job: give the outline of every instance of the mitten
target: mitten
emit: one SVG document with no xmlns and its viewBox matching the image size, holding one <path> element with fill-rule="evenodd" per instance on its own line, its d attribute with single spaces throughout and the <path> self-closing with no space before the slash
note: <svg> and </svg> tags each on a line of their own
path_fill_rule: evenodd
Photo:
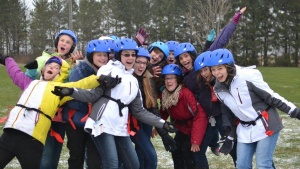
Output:
<svg viewBox="0 0 300 169">
<path fill-rule="evenodd" d="M 174 123 L 171 123 L 167 121 L 166 120 L 163 126 L 163 130 L 164 129 L 167 131 L 172 133 L 177 131 L 177 129 L 174 125 Z"/>
<path fill-rule="evenodd" d="M 177 149 L 176 142 L 168 133 L 166 130 L 162 129 L 156 128 L 156 130 L 161 137 L 166 151 L 173 152 Z"/>
<path fill-rule="evenodd" d="M 0 56 L 0 64 L 5 65 L 5 59 L 9 56 L 3 56 L 1 53 Z"/>
<path fill-rule="evenodd" d="M 140 28 L 137 33 L 135 38 L 137 39 L 141 46 L 142 45 L 148 45 L 148 43 L 145 43 L 145 41 L 149 36 L 149 35 L 146 30 L 145 28 Z"/>
<path fill-rule="evenodd" d="M 64 96 L 68 96 L 72 95 L 73 91 L 74 93 L 74 88 L 70 88 L 66 87 L 55 86 L 54 89 L 54 91 L 51 91 L 54 95 L 64 97 Z"/>
<path fill-rule="evenodd" d="M 38 64 L 37 60 L 35 60 L 31 62 L 26 64 L 24 67 L 28 69 L 37 69 L 38 68 Z"/>
<path fill-rule="evenodd" d="M 110 89 L 114 87 L 118 84 L 121 83 L 122 78 L 120 78 L 119 79 L 118 74 L 115 78 L 107 75 L 100 75 L 100 78 L 97 79 L 100 84 L 101 85 L 105 85 L 106 90 L 107 89 Z"/>
<path fill-rule="evenodd" d="M 214 41 L 214 39 L 216 35 L 216 32 L 213 28 L 212 30 L 211 28 L 210 33 L 207 38 L 207 41 L 211 41 L 210 42 Z"/>
<path fill-rule="evenodd" d="M 217 143 L 223 143 L 223 144 L 220 149 L 219 152 L 224 153 L 224 155 L 225 155 L 229 154 L 232 149 L 234 145 L 234 142 L 232 137 L 228 136 L 228 137 L 222 139 Z"/>
</svg>

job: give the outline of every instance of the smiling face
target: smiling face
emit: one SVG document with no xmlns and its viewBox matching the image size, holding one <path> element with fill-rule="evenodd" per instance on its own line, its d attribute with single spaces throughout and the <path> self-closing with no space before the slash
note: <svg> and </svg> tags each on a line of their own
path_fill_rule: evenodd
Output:
<svg viewBox="0 0 300 169">
<path fill-rule="evenodd" d="M 154 48 L 150 53 L 150 62 L 153 66 L 154 65 L 160 62 L 161 62 L 164 57 L 163 51 L 162 53 L 158 48 Z"/>
<path fill-rule="evenodd" d="M 46 64 L 43 69 L 42 71 L 43 77 L 44 80 L 49 81 L 53 80 L 60 72 L 60 70 L 61 66 L 57 63 L 53 62 L 52 63 Z"/>
<path fill-rule="evenodd" d="M 210 81 L 212 74 L 209 67 L 205 66 L 207 67 L 202 68 L 200 71 L 201 76 L 205 79 L 207 80 L 205 81 Z"/>
<path fill-rule="evenodd" d="M 102 66 L 106 64 L 107 64 L 108 60 L 108 54 L 105 52 L 94 52 L 93 55 L 93 64 L 94 64 L 98 67 L 100 68 Z"/>
<path fill-rule="evenodd" d="M 176 75 L 175 75 L 169 74 L 171 75 L 165 75 L 164 81 L 165 79 L 165 85 L 166 89 L 170 92 L 174 91 L 178 85 L 178 84 L 177 80 Z"/>
<path fill-rule="evenodd" d="M 59 54 L 63 56 L 65 56 L 70 50 L 74 43 L 72 38 L 70 36 L 66 35 L 63 35 L 59 36 L 59 38 L 57 48 Z"/>
<path fill-rule="evenodd" d="M 191 70 L 193 67 L 193 60 L 189 53 L 187 52 L 185 52 L 179 55 L 179 61 L 184 68 L 188 70 Z"/>
<path fill-rule="evenodd" d="M 218 65 L 216 66 L 212 66 L 211 69 L 212 75 L 215 76 L 216 79 L 221 82 L 225 82 L 228 76 L 227 67 L 224 65 Z"/>
<path fill-rule="evenodd" d="M 132 69 L 136 59 L 136 51 L 134 50 L 125 50 L 121 51 L 121 62 L 125 67 L 126 70 L 128 70 Z"/>
<path fill-rule="evenodd" d="M 174 51 L 170 51 L 169 54 L 169 55 L 166 60 L 168 64 L 175 64 L 176 60 L 174 56 Z"/>
<path fill-rule="evenodd" d="M 148 61 L 149 60 L 145 57 L 137 57 L 134 64 L 134 72 L 136 75 L 141 76 L 145 71 L 147 67 Z"/>
</svg>

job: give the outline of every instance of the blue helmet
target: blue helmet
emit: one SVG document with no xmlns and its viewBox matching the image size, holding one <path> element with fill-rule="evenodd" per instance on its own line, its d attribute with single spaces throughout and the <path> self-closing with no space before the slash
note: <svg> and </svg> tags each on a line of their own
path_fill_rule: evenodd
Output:
<svg viewBox="0 0 300 169">
<path fill-rule="evenodd" d="M 207 66 L 215 66 L 225 64 L 234 64 L 235 62 L 232 54 L 228 49 L 222 48 L 224 49 L 217 49 L 212 52 L 211 53 L 209 63 L 208 61 Z"/>
<path fill-rule="evenodd" d="M 169 51 L 174 51 L 175 49 L 179 43 L 180 42 L 174 41 L 167 41 L 166 43 L 169 49 Z"/>
<path fill-rule="evenodd" d="M 163 59 L 161 60 L 166 60 L 167 56 L 168 58 L 169 53 L 169 49 L 166 43 L 159 41 L 152 43 L 148 49 L 149 52 L 151 53 L 154 48 L 159 48 L 157 49 L 161 50 L 164 55 Z"/>
<path fill-rule="evenodd" d="M 208 62 L 210 59 L 210 57 L 211 51 L 207 51 L 202 53 L 195 59 L 194 64 L 194 68 L 196 71 L 200 70 L 205 67 L 206 67 Z"/>
<path fill-rule="evenodd" d="M 162 70 L 162 74 L 163 76 L 165 75 L 172 74 L 180 76 L 182 76 L 183 72 L 181 68 L 176 64 L 169 64 L 165 66 Z"/>
<path fill-rule="evenodd" d="M 121 39 L 117 36 L 113 35 L 109 35 L 110 39 L 111 38 L 116 42 L 117 42 Z"/>
<path fill-rule="evenodd" d="M 110 50 L 114 50 L 115 52 L 116 46 L 116 41 L 112 38 L 108 36 L 102 36 L 98 39 L 101 40 L 105 41 L 109 46 L 110 48 Z"/>
<path fill-rule="evenodd" d="M 138 50 L 139 50 L 137 54 L 137 57 L 145 57 L 149 60 L 147 61 L 150 61 L 150 55 L 148 50 L 142 47 L 139 47 Z"/>
<path fill-rule="evenodd" d="M 108 54 L 109 56 L 110 50 L 110 49 L 107 43 L 103 40 L 95 39 L 96 40 L 92 40 L 87 44 L 86 48 L 86 52 L 87 60 L 91 63 L 93 64 L 93 53 L 96 52 L 104 52 Z"/>
<path fill-rule="evenodd" d="M 190 52 L 195 58 L 197 54 L 197 52 L 195 48 L 191 43 L 187 42 L 183 43 L 180 43 L 179 46 L 178 44 L 174 51 L 174 55 L 175 59 L 178 59 L 180 54 L 187 52 Z"/>
<path fill-rule="evenodd" d="M 120 51 L 121 52 L 123 50 L 135 50 L 137 54 L 139 50 L 138 47 L 137 43 L 133 40 L 129 38 L 124 38 L 122 39 L 121 39 L 116 43 L 115 58 L 116 59 L 120 61 L 121 61 Z"/>
<path fill-rule="evenodd" d="M 67 35 L 71 37 L 74 43 L 74 44 L 71 48 L 69 52 L 70 53 L 72 53 L 74 50 L 77 44 L 77 38 L 74 32 L 70 30 L 62 30 L 56 35 L 54 43 L 55 48 L 57 48 L 58 42 L 59 41 L 59 37 L 62 35 Z"/>
</svg>

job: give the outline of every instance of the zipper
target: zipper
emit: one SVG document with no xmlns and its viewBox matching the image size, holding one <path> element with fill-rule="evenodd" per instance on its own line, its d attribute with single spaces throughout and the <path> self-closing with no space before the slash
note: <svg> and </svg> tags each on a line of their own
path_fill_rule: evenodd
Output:
<svg viewBox="0 0 300 169">
<path fill-rule="evenodd" d="M 241 104 L 243 104 L 240 96 L 238 88 L 237 89 L 238 97 Z"/>
</svg>

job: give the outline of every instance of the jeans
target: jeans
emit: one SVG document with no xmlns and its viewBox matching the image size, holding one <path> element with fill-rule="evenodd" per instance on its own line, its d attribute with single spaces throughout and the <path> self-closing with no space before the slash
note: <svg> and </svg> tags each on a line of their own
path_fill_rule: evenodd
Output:
<svg viewBox="0 0 300 169">
<path fill-rule="evenodd" d="M 131 136 L 131 140 L 135 143 L 135 148 L 140 164 L 140 169 L 156 169 L 157 167 L 157 155 L 154 147 L 150 139 L 151 139 L 152 129 L 153 127 L 150 125 L 143 123 L 141 123 L 139 131 L 133 136 Z"/>
<path fill-rule="evenodd" d="M 41 161 L 40 168 L 43 169 L 50 169 L 57 168 L 59 161 L 60 156 L 63 144 L 57 141 L 55 137 L 51 136 L 50 137 L 50 132 L 49 130 L 48 134 L 44 148 Z M 65 133 L 65 123 L 60 122 L 56 122 L 52 121 L 51 128 L 52 129 L 56 132 L 64 139 Z"/>
<path fill-rule="evenodd" d="M 67 146 L 68 150 L 69 148 L 69 155 L 68 164 L 70 169 L 82 169 L 84 166 L 85 157 L 87 157 L 86 162 L 89 169 L 101 169 L 101 159 L 94 142 L 92 140 L 89 133 L 85 132 L 83 127 L 76 127 L 75 131 L 70 124 L 71 123 L 66 123 L 66 134 L 68 139 Z"/>
<path fill-rule="evenodd" d="M 253 143 L 242 143 L 238 142 L 237 145 L 237 169 L 252 169 L 252 160 L 255 152 L 256 156 L 256 165 L 258 169 L 272 169 L 274 168 L 273 163 L 273 156 L 276 146 L 276 145 L 279 135 L 280 132 L 278 132 L 273 134 L 273 135 L 266 138 Z"/>
<path fill-rule="evenodd" d="M 104 133 L 102 133 L 102 134 L 96 137 L 95 137 L 91 135 L 92 139 L 94 142 L 100 154 L 102 161 L 102 167 L 106 169 L 118 169 L 119 163 L 119 159 L 126 169 L 139 169 L 139 161 L 131 140 L 129 136 L 115 136 L 110 134 Z"/>
</svg>

